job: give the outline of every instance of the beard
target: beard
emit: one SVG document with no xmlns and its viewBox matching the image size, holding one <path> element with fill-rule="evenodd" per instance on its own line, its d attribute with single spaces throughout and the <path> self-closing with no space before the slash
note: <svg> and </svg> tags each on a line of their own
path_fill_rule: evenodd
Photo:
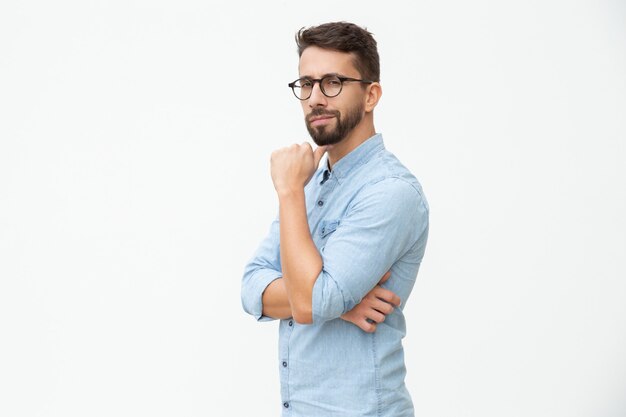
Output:
<svg viewBox="0 0 626 417">
<path fill-rule="evenodd" d="M 330 111 L 320 108 L 316 108 L 309 114 L 305 118 L 306 127 L 313 141 L 319 146 L 333 145 L 342 141 L 361 121 L 364 113 L 362 104 L 358 104 L 347 111 L 344 120 L 339 110 Z M 334 116 L 336 120 L 336 124 L 334 128 L 327 125 L 316 127 L 311 126 L 310 118 L 320 116 Z"/>
</svg>

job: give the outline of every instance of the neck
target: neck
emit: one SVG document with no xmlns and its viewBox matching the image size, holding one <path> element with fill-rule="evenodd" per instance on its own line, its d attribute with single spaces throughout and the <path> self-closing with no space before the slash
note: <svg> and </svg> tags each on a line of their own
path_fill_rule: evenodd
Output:
<svg viewBox="0 0 626 417">
<path fill-rule="evenodd" d="M 338 161 L 375 134 L 376 133 L 372 120 L 364 120 L 358 125 L 342 140 L 338 143 L 333 145 L 329 145 L 326 150 L 328 157 L 329 164 L 331 169 Z"/>
</svg>

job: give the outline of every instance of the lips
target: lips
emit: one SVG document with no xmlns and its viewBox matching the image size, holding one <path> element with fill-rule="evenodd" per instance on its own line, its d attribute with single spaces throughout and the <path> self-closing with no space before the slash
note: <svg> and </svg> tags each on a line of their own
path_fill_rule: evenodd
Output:
<svg viewBox="0 0 626 417">
<path fill-rule="evenodd" d="M 309 118 L 309 123 L 312 125 L 317 125 L 326 123 L 326 122 L 335 117 L 334 115 L 320 115 L 322 116 L 317 116 Z"/>
<path fill-rule="evenodd" d="M 313 122 L 318 120 L 329 119 L 334 117 L 334 115 L 326 115 L 322 116 L 312 117 L 310 120 L 310 122 Z"/>
</svg>

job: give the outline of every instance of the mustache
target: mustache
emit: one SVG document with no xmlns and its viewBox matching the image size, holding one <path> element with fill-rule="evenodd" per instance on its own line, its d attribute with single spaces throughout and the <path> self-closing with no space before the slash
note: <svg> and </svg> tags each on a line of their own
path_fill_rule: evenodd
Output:
<svg viewBox="0 0 626 417">
<path fill-rule="evenodd" d="M 338 118 L 338 120 L 340 116 L 340 112 L 336 110 L 332 111 L 330 111 L 320 108 L 314 108 L 306 117 L 306 121 L 310 123 L 310 119 L 314 117 L 325 116 L 333 116 Z"/>
</svg>

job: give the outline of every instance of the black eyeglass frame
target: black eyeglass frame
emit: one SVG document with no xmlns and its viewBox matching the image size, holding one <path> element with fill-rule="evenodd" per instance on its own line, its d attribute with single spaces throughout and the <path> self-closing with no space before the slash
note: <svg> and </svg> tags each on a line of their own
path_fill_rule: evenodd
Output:
<svg viewBox="0 0 626 417">
<path fill-rule="evenodd" d="M 349 77 L 344 77 L 332 74 L 333 75 L 327 75 L 319 79 L 315 79 L 304 77 L 296 80 L 288 84 L 296 98 L 302 101 L 307 100 L 311 97 L 312 92 L 316 82 L 320 84 L 320 90 L 324 96 L 330 98 L 338 96 L 342 91 L 344 82 L 359 82 L 369 84 L 376 82 L 374 81 L 362 79 L 357 79 Z M 337 78 L 341 83 L 340 89 L 337 94 L 333 95 L 328 95 L 325 91 L 323 87 L 322 81 L 329 78 Z M 305 98 L 300 98 L 296 93 L 295 88 L 296 88 L 295 84 L 302 80 L 306 80 L 313 83 L 311 87 L 310 94 Z"/>
</svg>

